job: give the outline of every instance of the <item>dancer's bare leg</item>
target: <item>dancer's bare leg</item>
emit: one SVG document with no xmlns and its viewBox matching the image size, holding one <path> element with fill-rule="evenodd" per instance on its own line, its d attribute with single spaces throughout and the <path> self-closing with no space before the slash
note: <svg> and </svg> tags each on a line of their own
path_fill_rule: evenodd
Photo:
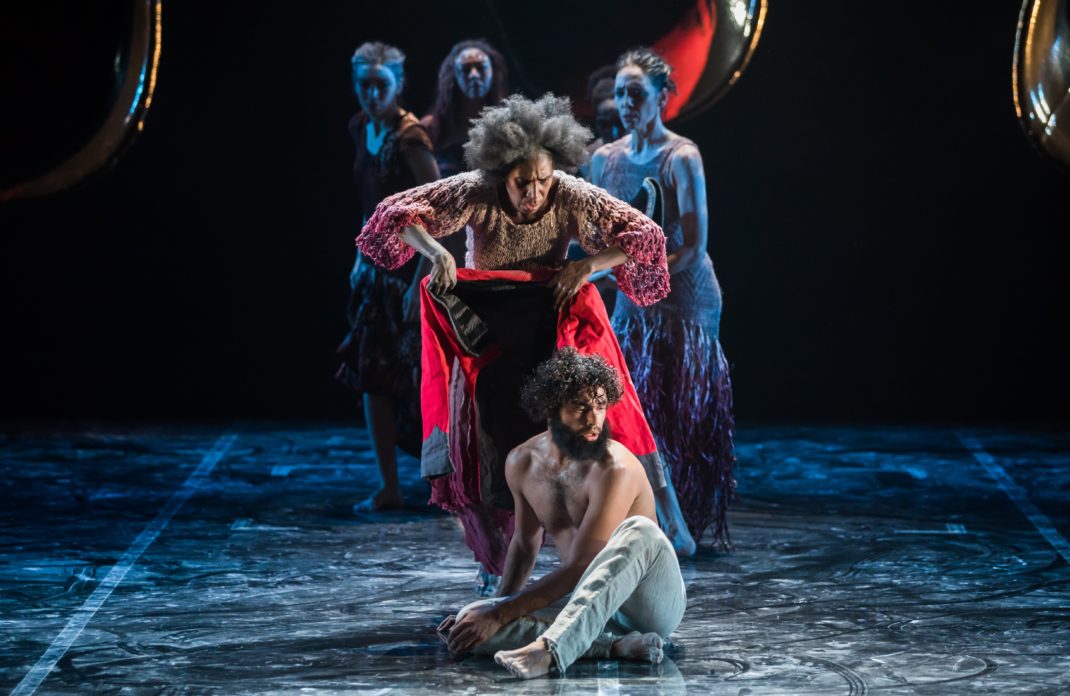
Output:
<svg viewBox="0 0 1070 696">
<path fill-rule="evenodd" d="M 354 506 L 356 510 L 364 512 L 398 508 L 403 506 L 404 502 L 398 478 L 396 452 L 395 412 L 392 398 L 383 395 L 363 394 L 363 400 L 365 417 L 380 475 L 380 488 L 372 496 Z"/>
<path fill-rule="evenodd" d="M 678 556 L 689 557 L 695 554 L 697 546 L 687 527 L 668 470 L 665 471 L 666 487 L 654 491 L 658 518 L 662 528 L 672 545 Z"/>
<path fill-rule="evenodd" d="M 494 656 L 495 661 L 518 678 L 529 679 L 544 676 L 549 673 L 552 666 L 552 655 L 545 642 L 541 637 L 526 646 L 515 650 L 497 652 Z"/>
</svg>

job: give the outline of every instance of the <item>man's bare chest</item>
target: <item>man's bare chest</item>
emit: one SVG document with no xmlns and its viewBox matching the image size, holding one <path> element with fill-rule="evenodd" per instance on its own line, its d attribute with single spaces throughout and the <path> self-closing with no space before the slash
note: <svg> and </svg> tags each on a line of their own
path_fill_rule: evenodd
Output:
<svg viewBox="0 0 1070 696">
<path fill-rule="evenodd" d="M 577 530 L 589 505 L 583 478 L 570 472 L 549 473 L 544 472 L 534 478 L 528 498 L 541 524 L 552 535 L 558 535 L 565 530 Z"/>
</svg>

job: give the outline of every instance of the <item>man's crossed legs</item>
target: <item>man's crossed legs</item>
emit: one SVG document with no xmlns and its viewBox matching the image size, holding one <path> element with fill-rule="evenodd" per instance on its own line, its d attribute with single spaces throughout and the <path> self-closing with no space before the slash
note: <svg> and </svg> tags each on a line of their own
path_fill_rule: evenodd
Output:
<svg viewBox="0 0 1070 696">
<path fill-rule="evenodd" d="M 562 672 L 578 658 L 621 658 L 661 662 L 663 643 L 681 621 L 686 604 L 686 591 L 676 554 L 671 544 L 655 523 L 646 517 L 636 516 L 622 522 L 586 570 L 563 608 L 552 606 L 506 624 L 496 634 L 473 650 L 476 654 L 493 655 L 496 661 L 518 677 L 531 678 L 547 674 L 554 663 Z M 504 600 L 500 598 L 480 600 L 464 607 L 457 615 L 458 620 L 471 609 Z"/>
</svg>

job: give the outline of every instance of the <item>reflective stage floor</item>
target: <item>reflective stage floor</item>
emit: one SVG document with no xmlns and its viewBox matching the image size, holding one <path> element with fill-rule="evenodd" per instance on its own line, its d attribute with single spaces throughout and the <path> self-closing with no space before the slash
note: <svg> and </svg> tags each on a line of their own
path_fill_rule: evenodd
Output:
<svg viewBox="0 0 1070 696">
<path fill-rule="evenodd" d="M 365 434 L 355 427 L 247 424 L 236 427 L 3 426 L 0 436 L 0 692 L 25 694 L 450 694 L 1068 694 L 1070 684 L 1070 431 L 751 427 L 738 432 L 739 500 L 729 513 L 734 552 L 705 549 L 683 564 L 690 604 L 669 656 L 660 666 L 602 661 L 579 662 L 564 676 L 519 683 L 485 657 L 452 662 L 433 630 L 443 617 L 471 600 L 476 567 L 452 518 L 422 505 L 428 493 L 411 458 L 401 462 L 409 511 L 357 517 L 349 507 L 371 492 L 374 468 Z M 547 550 L 535 575 L 552 566 Z"/>
</svg>

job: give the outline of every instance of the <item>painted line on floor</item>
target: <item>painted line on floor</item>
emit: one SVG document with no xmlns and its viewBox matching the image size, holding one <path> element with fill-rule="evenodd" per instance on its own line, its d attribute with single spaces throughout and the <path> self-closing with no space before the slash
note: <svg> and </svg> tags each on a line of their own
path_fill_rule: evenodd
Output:
<svg viewBox="0 0 1070 696">
<path fill-rule="evenodd" d="M 1015 481 L 1010 476 L 991 454 L 986 451 L 975 437 L 964 433 L 956 433 L 962 444 L 985 469 L 1055 550 L 1063 557 L 1066 562 L 1070 563 L 1070 544 L 1054 527 L 1047 516 L 1043 514 L 1029 498 L 1025 490 Z"/>
<path fill-rule="evenodd" d="M 213 469 L 226 454 L 238 436 L 232 432 L 220 437 L 203 457 L 200 463 L 166 505 L 139 535 L 91 594 L 77 610 L 46 651 L 12 692 L 10 696 L 28 696 L 36 690 L 75 641 L 86 626 L 144 552 L 156 539 L 183 505 L 203 482 L 208 479 Z"/>
</svg>

